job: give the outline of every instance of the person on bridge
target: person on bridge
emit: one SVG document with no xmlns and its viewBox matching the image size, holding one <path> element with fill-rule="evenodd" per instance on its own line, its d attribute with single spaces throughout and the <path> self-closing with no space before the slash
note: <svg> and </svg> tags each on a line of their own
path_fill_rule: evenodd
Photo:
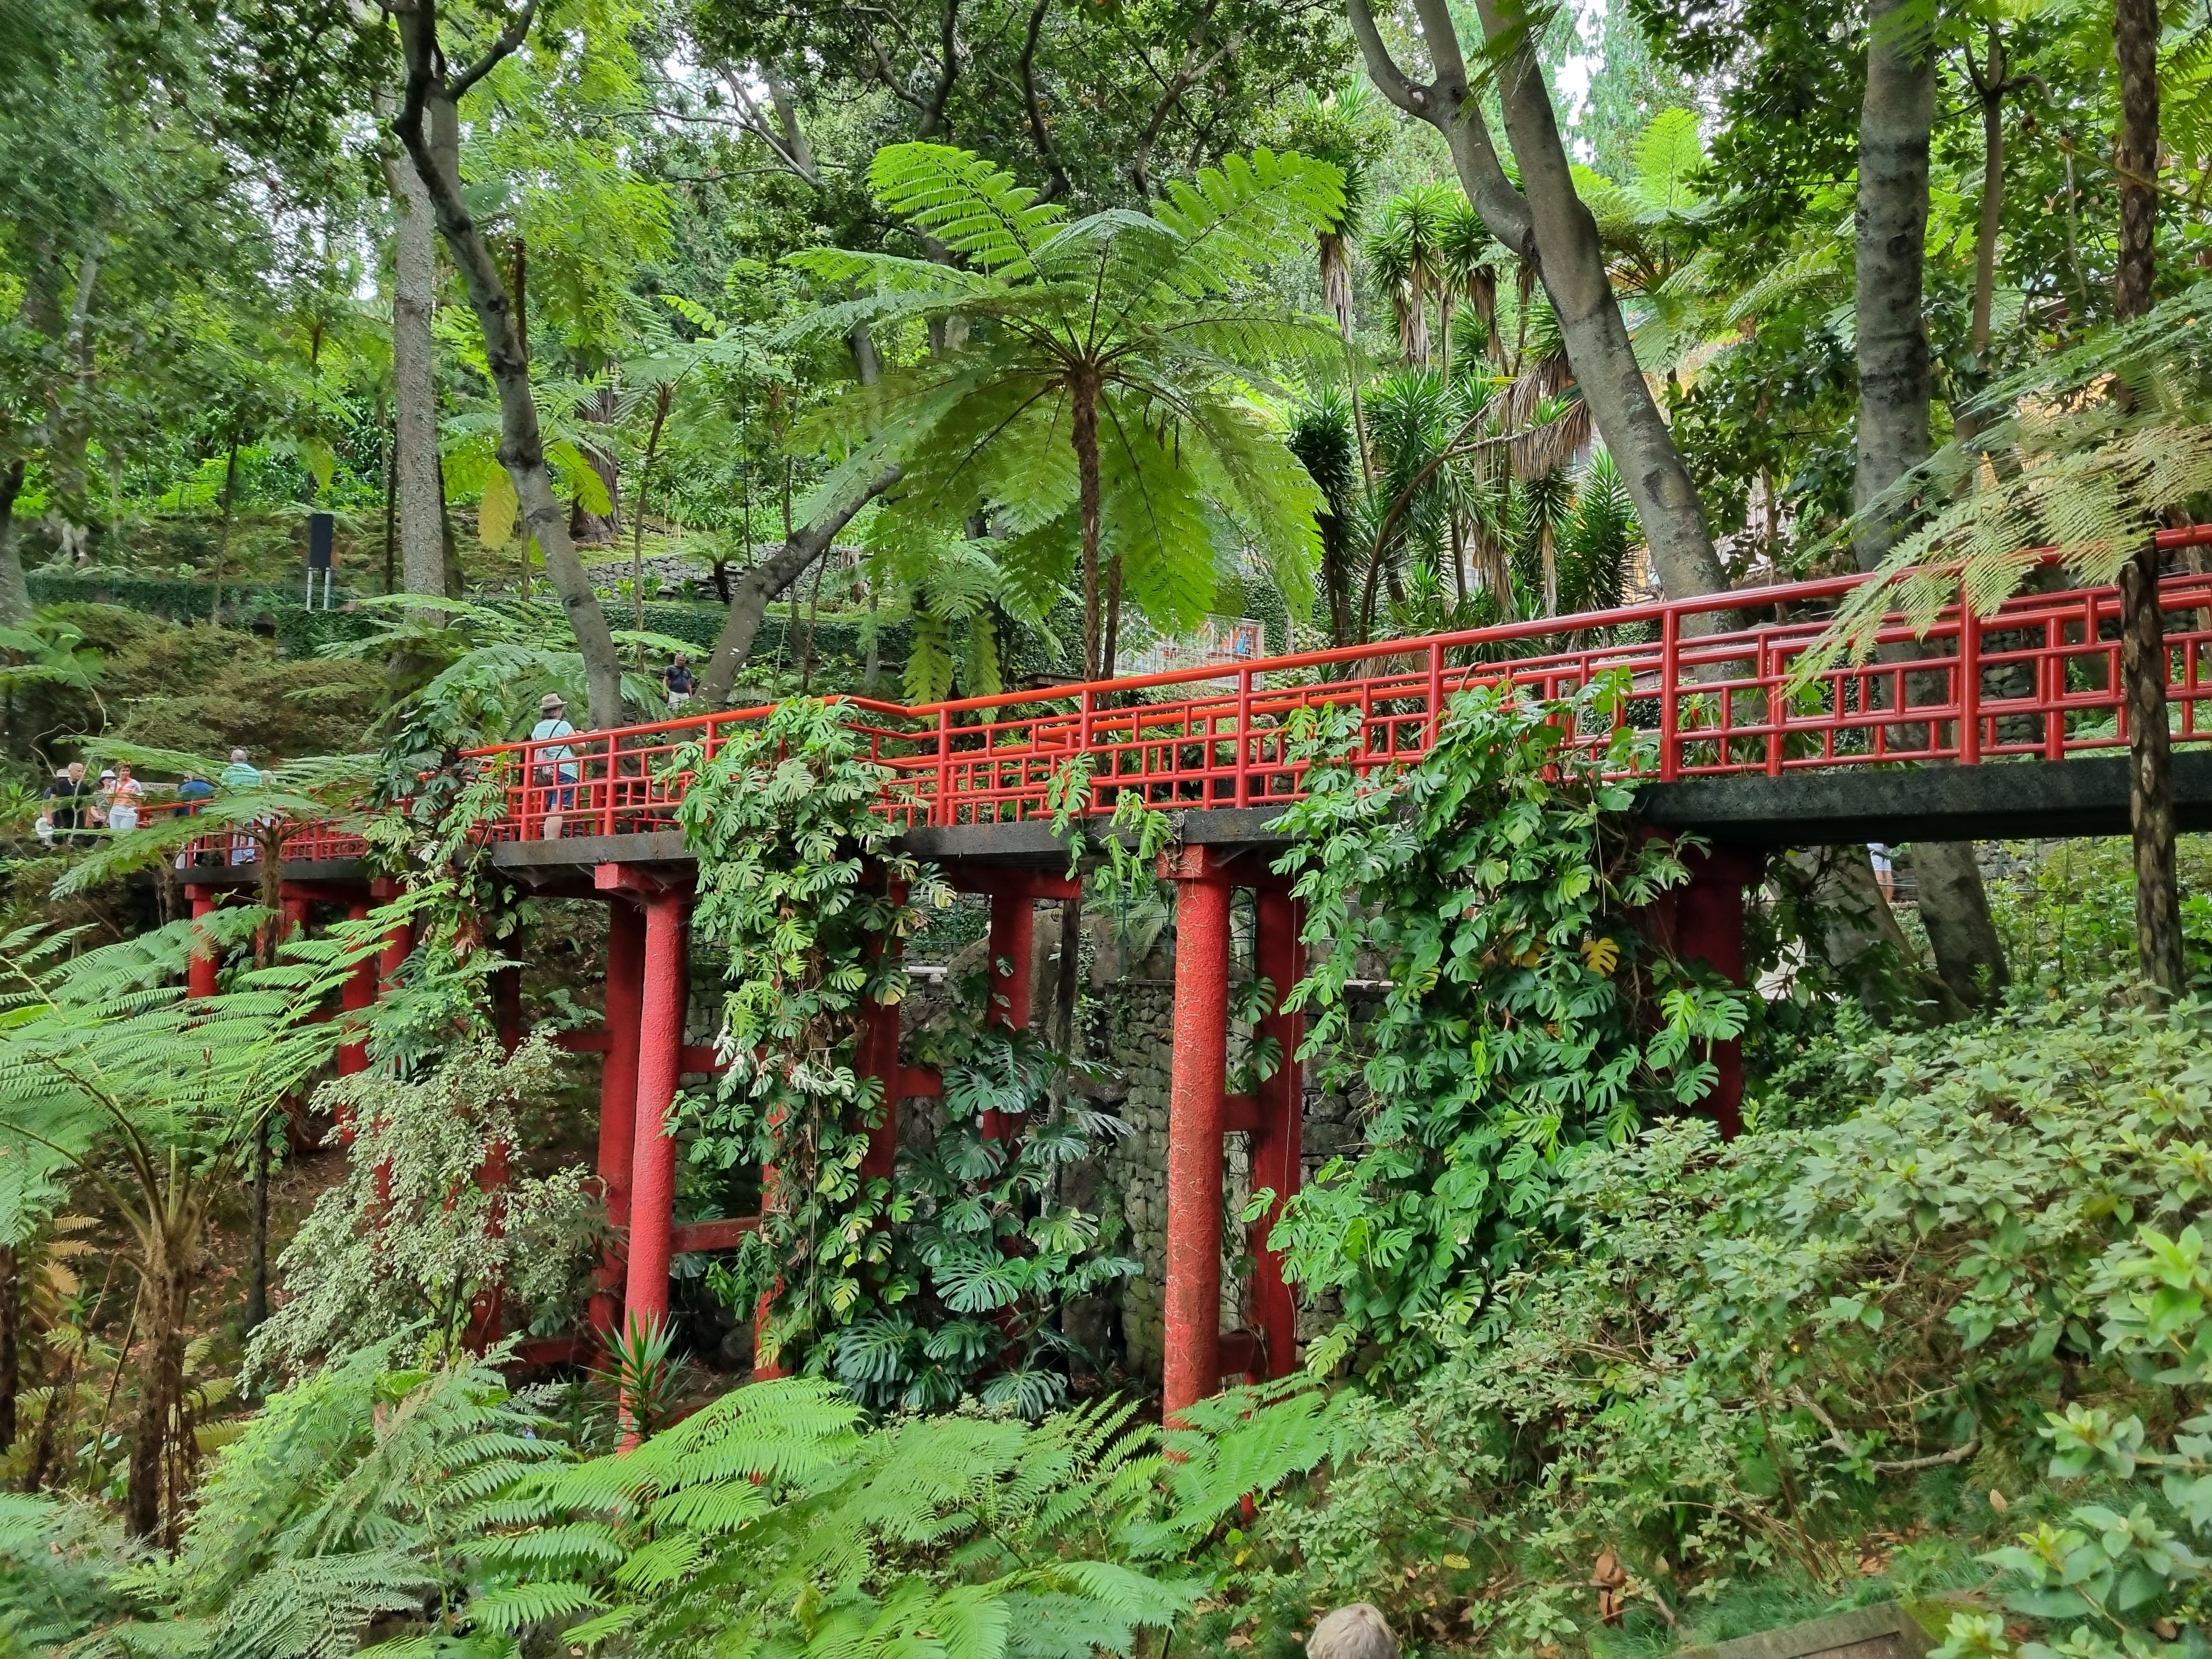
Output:
<svg viewBox="0 0 2212 1659">
<path fill-rule="evenodd" d="M 96 786 L 87 779 L 85 764 L 80 761 L 71 763 L 46 791 L 47 819 L 53 830 L 63 833 L 69 844 L 82 844 L 88 837 L 82 833 L 87 823 L 91 799 L 96 793 Z"/>
<path fill-rule="evenodd" d="M 540 811 L 546 814 L 542 833 L 544 839 L 560 839 L 564 826 L 562 815 L 573 808 L 579 772 L 572 746 L 554 740 L 574 736 L 574 729 L 565 717 L 565 700 L 556 692 L 548 692 L 541 700 L 541 717 L 530 733 L 532 743 L 550 743 L 550 746 L 533 750 L 530 778 L 532 785 L 540 792 Z"/>
<path fill-rule="evenodd" d="M 219 775 L 218 781 L 226 789 L 254 789 L 263 786 L 263 775 L 251 763 L 247 750 L 241 747 L 231 750 L 229 761 Z M 232 838 L 229 861 L 234 866 L 253 861 L 258 855 L 256 842 L 252 834 L 234 834 Z"/>
<path fill-rule="evenodd" d="M 108 827 L 112 834 L 128 834 L 138 829 L 144 788 L 135 778 L 128 763 L 119 763 L 108 791 L 107 819 Z"/>
</svg>

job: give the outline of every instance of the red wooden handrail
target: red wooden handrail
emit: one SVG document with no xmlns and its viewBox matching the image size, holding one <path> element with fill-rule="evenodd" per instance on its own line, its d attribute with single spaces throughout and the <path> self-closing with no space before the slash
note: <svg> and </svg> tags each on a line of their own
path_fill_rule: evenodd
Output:
<svg viewBox="0 0 2212 1659">
<path fill-rule="evenodd" d="M 1094 765 L 1088 811 L 1107 813 L 1128 793 L 1161 809 L 1279 806 L 1304 794 L 1304 768 L 1290 754 L 1288 723 L 1300 709 L 1357 709 L 1360 766 L 1385 767 L 1425 752 L 1449 698 L 1471 685 L 1506 685 L 1546 699 L 1568 696 L 1601 673 L 1625 671 L 1630 688 L 1620 720 L 1653 733 L 1649 775 L 1661 781 L 1911 761 L 1973 764 L 2013 757 L 2054 758 L 2125 745 L 2114 588 L 2018 594 L 1990 617 L 1974 617 L 1954 601 L 1919 635 L 1893 614 L 1877 630 L 1880 659 L 1803 672 L 1803 659 L 1826 632 L 1833 604 L 1873 579 L 1856 574 L 1452 633 L 909 707 L 867 698 L 837 698 L 848 723 L 890 775 L 883 810 L 897 823 L 947 827 L 1044 818 L 1047 793 L 1076 755 Z M 503 838 L 668 830 L 689 780 L 670 760 L 694 743 L 711 756 L 733 729 L 764 720 L 775 704 L 471 750 L 465 759 L 512 765 L 507 814 L 490 832 Z M 2212 575 L 2183 572 L 2162 584 L 2178 742 L 2212 740 L 2212 634 L 2195 625 L 2212 610 Z M 2165 549 L 2212 544 L 2210 525 L 2158 533 Z M 1740 626 L 1742 615 L 1788 611 L 1803 619 Z"/>
</svg>

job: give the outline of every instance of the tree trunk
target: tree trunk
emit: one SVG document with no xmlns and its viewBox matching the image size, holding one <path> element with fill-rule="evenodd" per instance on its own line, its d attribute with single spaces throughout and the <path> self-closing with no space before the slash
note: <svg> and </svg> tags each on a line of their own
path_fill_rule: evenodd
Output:
<svg viewBox="0 0 2212 1659">
<path fill-rule="evenodd" d="M 248 1283 L 243 1319 L 244 1330 L 250 1335 L 268 1316 L 269 1291 L 268 1237 L 270 1166 L 268 1126 L 264 1124 L 256 1131 L 251 1163 Z"/>
<path fill-rule="evenodd" d="M 1982 197 L 1976 248 L 1976 269 L 1970 339 L 1978 373 L 1987 374 L 1987 355 L 1991 336 L 1997 243 L 2002 226 L 2004 155 L 2002 104 L 2006 88 L 2007 65 L 2002 34 L 1994 22 L 1988 29 L 1985 67 L 1978 94 L 1982 106 L 1984 149 Z"/>
<path fill-rule="evenodd" d="M 830 546 L 835 537 L 862 507 L 896 483 L 902 470 L 896 465 L 885 468 L 852 502 L 823 513 L 788 537 L 782 549 L 734 582 L 729 611 L 701 682 L 702 699 L 709 708 L 726 706 L 738 669 L 744 664 L 767 608 Z"/>
<path fill-rule="evenodd" d="M 232 521 L 239 443 L 238 434 L 233 431 L 226 466 L 210 601 L 210 626 L 220 627 L 220 605 L 224 566 Z"/>
<path fill-rule="evenodd" d="M 434 0 L 422 0 L 397 15 L 408 66 L 407 96 L 396 127 L 433 204 L 441 232 L 464 277 L 500 399 L 502 434 L 497 454 L 514 480 L 524 526 L 542 553 L 549 576 L 558 591 L 584 664 L 592 726 L 604 729 L 622 724 L 622 672 L 608 623 L 568 535 L 566 513 L 554 490 L 532 398 L 526 354 L 506 283 L 465 201 L 459 168 L 459 121 L 453 97 L 441 75 Z M 502 57 L 520 46 L 531 14 L 526 9 L 491 51 Z"/>
<path fill-rule="evenodd" d="M 169 1434 L 183 1394 L 186 1280 L 182 1264 L 173 1259 L 167 1241 L 159 1241 L 142 1280 L 147 1349 L 141 1373 L 141 1396 L 129 1457 L 125 1522 L 131 1533 L 151 1540 L 161 1534 L 163 1519 L 163 1480 Z"/>
<path fill-rule="evenodd" d="M 1084 678 L 1094 682 L 1100 678 L 1103 635 L 1098 566 L 1102 509 L 1101 471 L 1097 428 L 1098 382 L 1087 374 L 1071 377 L 1071 434 L 1078 464 L 1081 538 L 1081 568 L 1085 603 Z"/>
<path fill-rule="evenodd" d="M 2113 161 L 2120 188 L 2119 242 L 2115 276 L 2114 308 L 2122 322 L 2143 314 L 2152 306 L 2157 204 L 2158 151 L 2160 114 L 2155 59 L 2161 18 L 2155 0 L 2115 0 L 2116 49 L 2120 85 L 2121 119 Z"/>
<path fill-rule="evenodd" d="M 665 381 L 657 389 L 654 415 L 641 467 L 639 494 L 635 514 L 631 564 L 635 629 L 642 633 L 645 624 L 642 574 L 642 541 L 650 473 L 672 398 L 673 382 Z M 642 646 L 639 647 L 642 663 Z"/>
<path fill-rule="evenodd" d="M 1876 568 L 1898 538 L 1907 514 L 1901 507 L 1869 514 L 1875 502 L 1926 457 L 1929 449 L 1929 356 L 1923 301 L 1930 138 L 1935 110 L 1936 72 L 1930 42 L 1908 25 L 1914 0 L 1874 0 L 1869 15 L 1867 79 L 1862 114 L 1856 214 L 1856 336 L 1860 385 L 1854 506 L 1863 518 L 1853 544 L 1860 568 Z"/>
<path fill-rule="evenodd" d="M 18 1431 L 18 1398 L 21 1389 L 21 1323 L 23 1297 L 17 1247 L 0 1244 L 0 1456 L 13 1446 Z"/>
<path fill-rule="evenodd" d="M 1930 368 L 1923 303 L 1931 132 L 1936 107 L 1936 66 L 1926 30 L 1911 26 L 1912 0 L 1875 0 L 1869 19 L 1868 69 L 1861 122 L 1858 196 L 1856 219 L 1856 331 L 1860 385 L 1854 503 L 1863 516 L 1852 548 L 1861 569 L 1877 568 L 1908 521 L 1905 507 L 1875 505 L 1927 456 L 1929 441 Z M 1915 867 L 1921 876 L 1917 903 L 1942 981 L 1964 1006 L 1974 1006 L 2008 981 L 2007 964 L 1971 842 L 1923 842 L 1914 848 Z"/>
<path fill-rule="evenodd" d="M 2159 555 L 2154 538 L 2148 538 L 2120 570 L 2124 680 L 2130 736 L 2130 803 L 2139 967 L 2146 983 L 2173 994 L 2184 989 L 2176 845 L 2177 823 L 2166 697 L 2168 663 L 2158 597 Z M 2122 117 L 2114 165 L 2120 179 L 2120 235 L 2115 280 L 2115 314 L 2122 323 L 2143 314 L 2152 305 L 2154 268 L 2160 111 L 2156 57 L 2160 21 L 2155 0 L 2114 0 Z"/>
<path fill-rule="evenodd" d="M 1376 27 L 1369 0 L 1348 0 L 1351 21 L 1373 81 L 1395 104 L 1436 126 L 1448 142 L 1462 188 L 1493 236 L 1539 270 L 1559 319 L 1566 355 L 1600 433 L 1617 462 L 1645 532 L 1654 566 L 1668 598 L 1682 598 L 1724 590 L 1728 584 L 1703 516 L 1697 492 L 1643 375 L 1608 276 L 1594 218 L 1576 191 L 1543 72 L 1527 35 L 1533 21 L 1520 0 L 1478 0 L 1481 22 L 1491 49 L 1504 55 L 1496 73 L 1505 128 L 1522 174 L 1517 190 L 1500 163 L 1477 95 L 1472 93 L 1448 0 L 1418 0 L 1416 10 L 1437 77 L 1433 86 L 1414 84 L 1393 63 Z"/>
<path fill-rule="evenodd" d="M 2158 597 L 2160 552 L 2153 538 L 2119 571 L 2123 614 L 2123 674 L 2130 738 L 2130 814 L 2136 884 L 2136 916 L 2140 971 L 2148 983 L 2176 996 L 2185 988 L 2176 858 L 2177 816 L 2166 697 L 2168 664 Z"/>
<path fill-rule="evenodd" d="M 27 461 L 20 455 L 0 476 L 0 624 L 19 628 L 28 626 L 33 618 L 34 611 L 21 561 L 15 531 L 15 507 L 26 477 Z"/>
<path fill-rule="evenodd" d="M 392 333 L 398 536 L 404 591 L 416 594 L 448 595 L 441 523 L 442 491 L 440 467 L 433 332 L 436 287 L 434 211 L 428 192 L 415 167 L 404 156 L 387 156 L 383 164 L 396 215 Z M 379 113 L 390 114 L 387 97 Z"/>
<path fill-rule="evenodd" d="M 570 533 L 574 541 L 593 544 L 617 542 L 622 527 L 619 514 L 619 467 L 610 444 L 606 446 L 589 442 L 582 446 L 584 455 L 607 492 L 610 509 L 604 515 L 586 511 L 580 497 L 571 507 Z M 612 386 L 602 386 L 580 402 L 576 411 L 580 422 L 587 426 L 611 426 L 616 417 L 617 400 Z"/>
<path fill-rule="evenodd" d="M 82 562 L 90 544 L 88 455 L 92 434 L 91 395 L 95 372 L 89 311 L 102 260 L 97 252 L 87 251 L 79 260 L 76 286 L 64 337 L 66 354 L 75 367 L 69 392 L 50 398 L 46 471 L 49 480 L 49 521 L 61 555 L 70 562 Z"/>
</svg>

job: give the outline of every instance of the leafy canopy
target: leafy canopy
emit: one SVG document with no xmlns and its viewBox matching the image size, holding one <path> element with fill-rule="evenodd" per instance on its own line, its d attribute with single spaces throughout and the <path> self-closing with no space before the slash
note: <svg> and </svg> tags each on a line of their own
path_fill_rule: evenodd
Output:
<svg viewBox="0 0 2212 1659">
<path fill-rule="evenodd" d="M 1342 213 L 1342 175 L 1328 164 L 1261 149 L 1173 185 L 1147 214 L 1115 209 L 1074 220 L 989 161 L 943 144 L 903 143 L 880 151 L 868 177 L 882 206 L 964 263 L 956 264 L 883 252 L 812 248 L 788 261 L 825 283 L 867 289 L 859 298 L 823 307 L 785 331 L 794 339 L 924 323 L 966 340 L 848 394 L 815 424 L 817 435 L 850 449 L 842 471 L 867 477 L 894 459 L 905 471 L 873 532 L 880 560 L 929 562 L 982 515 L 1000 575 L 995 598 L 1017 617 L 1048 611 L 1075 569 L 1090 508 L 1103 563 L 1120 566 L 1127 601 L 1167 631 L 1194 624 L 1212 604 L 1217 562 L 1254 549 L 1295 606 L 1310 592 L 1320 497 L 1256 393 L 1262 374 L 1279 362 L 1340 362 L 1341 343 L 1325 324 L 1290 313 L 1260 286 L 1268 266 L 1302 251 Z M 1096 417 L 1096 502 L 1086 503 L 1080 446 Z"/>
</svg>

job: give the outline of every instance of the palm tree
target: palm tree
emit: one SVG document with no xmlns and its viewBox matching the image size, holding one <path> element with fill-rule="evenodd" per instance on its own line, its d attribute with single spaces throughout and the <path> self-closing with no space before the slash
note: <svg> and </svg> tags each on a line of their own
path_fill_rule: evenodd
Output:
<svg viewBox="0 0 2212 1659">
<path fill-rule="evenodd" d="M 1194 625 L 1212 602 L 1215 518 L 1260 552 L 1294 606 L 1310 600 L 1321 495 L 1250 391 L 1267 367 L 1290 357 L 1328 364 L 1342 349 L 1333 328 L 1286 312 L 1260 289 L 1262 268 L 1304 248 L 1343 211 L 1342 175 L 1328 163 L 1261 150 L 1175 185 L 1146 214 L 1113 210 L 1074 221 L 990 162 L 950 146 L 907 143 L 878 152 L 869 177 L 880 204 L 964 262 L 957 265 L 877 252 L 809 249 L 788 262 L 827 283 L 866 284 L 872 293 L 821 309 L 786 331 L 786 339 L 836 338 L 862 322 L 878 332 L 921 323 L 965 328 L 964 344 L 847 393 L 815 428 L 849 453 L 823 489 L 896 462 L 903 473 L 884 504 L 889 535 L 923 543 L 963 540 L 978 521 L 989 526 L 1010 585 L 1031 599 L 1053 593 L 1079 568 L 1086 678 L 1109 672 L 1122 592 L 1165 630 Z"/>
</svg>

